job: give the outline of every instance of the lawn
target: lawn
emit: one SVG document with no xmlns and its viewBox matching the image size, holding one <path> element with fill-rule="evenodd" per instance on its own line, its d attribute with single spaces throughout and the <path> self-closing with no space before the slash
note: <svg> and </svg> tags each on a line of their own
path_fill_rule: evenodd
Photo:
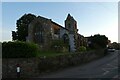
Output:
<svg viewBox="0 0 120 80">
<path fill-rule="evenodd" d="M 37 54 L 38 57 L 42 56 L 51 57 L 55 56 L 68 54 L 68 52 L 64 53 L 66 52 L 62 53 L 64 52 L 54 52 L 48 51 L 44 51 L 42 52 L 38 52 L 38 56 Z"/>
</svg>

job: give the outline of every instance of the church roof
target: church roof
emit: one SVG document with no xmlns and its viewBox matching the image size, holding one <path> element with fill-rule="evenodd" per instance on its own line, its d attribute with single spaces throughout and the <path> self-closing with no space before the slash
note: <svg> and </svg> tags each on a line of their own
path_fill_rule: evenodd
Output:
<svg viewBox="0 0 120 80">
<path fill-rule="evenodd" d="M 41 19 L 51 20 L 51 24 L 52 23 L 64 29 L 69 30 L 55 22 L 50 19 L 40 16 L 36 17 L 39 18 L 43 18 Z M 71 16 L 69 13 L 68 16 Z"/>
<path fill-rule="evenodd" d="M 64 27 L 55 22 L 51 21 L 52 23 L 64 29 L 69 30 Z"/>
</svg>

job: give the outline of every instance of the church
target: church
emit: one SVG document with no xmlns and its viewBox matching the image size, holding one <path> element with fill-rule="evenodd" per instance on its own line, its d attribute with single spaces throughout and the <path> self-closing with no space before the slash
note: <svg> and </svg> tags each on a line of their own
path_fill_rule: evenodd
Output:
<svg viewBox="0 0 120 80">
<path fill-rule="evenodd" d="M 68 14 L 66 19 L 65 22 L 65 27 L 62 26 L 55 22 L 50 19 L 44 18 L 46 17 L 39 16 L 36 18 L 29 24 L 28 29 L 28 35 L 26 39 L 27 39 L 27 42 L 33 42 L 39 45 L 44 48 L 49 47 L 51 47 L 48 45 L 52 42 L 50 41 L 62 39 L 65 41 L 68 41 L 69 45 L 69 51 L 71 52 L 75 52 L 77 49 L 78 48 L 81 46 L 87 46 L 87 39 L 83 36 L 78 33 L 77 25 L 77 21 L 69 14 Z"/>
</svg>

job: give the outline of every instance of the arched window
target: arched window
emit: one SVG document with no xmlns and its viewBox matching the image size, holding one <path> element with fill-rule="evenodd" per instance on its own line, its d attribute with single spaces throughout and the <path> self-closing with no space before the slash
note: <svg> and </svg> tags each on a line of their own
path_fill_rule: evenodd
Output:
<svg viewBox="0 0 120 80">
<path fill-rule="evenodd" d="M 69 43 L 69 38 L 67 34 L 65 34 L 64 33 L 63 38 L 64 43 Z"/>
</svg>

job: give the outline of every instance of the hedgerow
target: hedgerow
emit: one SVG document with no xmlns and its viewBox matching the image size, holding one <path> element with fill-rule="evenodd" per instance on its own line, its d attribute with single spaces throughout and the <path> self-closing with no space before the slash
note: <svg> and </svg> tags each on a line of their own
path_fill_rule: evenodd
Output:
<svg viewBox="0 0 120 80">
<path fill-rule="evenodd" d="M 3 42 L 2 45 L 2 57 L 5 58 L 23 58 L 36 57 L 38 52 L 38 48 L 36 44 L 23 42 L 17 41 L 15 42 Z"/>
</svg>

